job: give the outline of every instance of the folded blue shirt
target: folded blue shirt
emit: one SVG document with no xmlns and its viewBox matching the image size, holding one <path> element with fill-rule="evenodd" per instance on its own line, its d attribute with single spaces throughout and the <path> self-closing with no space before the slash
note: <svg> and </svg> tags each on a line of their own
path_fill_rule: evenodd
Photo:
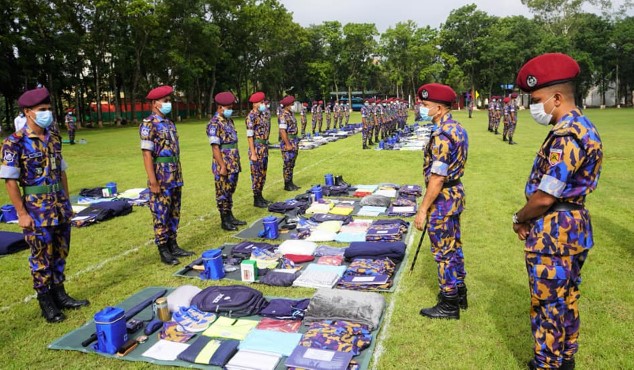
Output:
<svg viewBox="0 0 634 370">
<path fill-rule="evenodd" d="M 290 356 L 290 355 L 298 344 L 302 337 L 302 333 L 287 333 L 275 331 L 253 329 L 239 345 L 239 350 L 249 350 L 267 352 L 278 354 L 284 356 Z"/>
</svg>

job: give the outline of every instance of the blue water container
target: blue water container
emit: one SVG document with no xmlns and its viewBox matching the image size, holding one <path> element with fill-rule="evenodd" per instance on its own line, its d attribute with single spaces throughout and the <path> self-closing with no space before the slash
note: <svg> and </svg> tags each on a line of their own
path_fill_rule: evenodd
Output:
<svg viewBox="0 0 634 370">
<path fill-rule="evenodd" d="M 263 222 L 264 230 L 263 237 L 267 239 L 277 239 L 279 235 L 278 232 L 278 218 L 273 216 L 268 216 L 264 218 L 263 217 Z"/>
<path fill-rule="evenodd" d="M 94 349 L 99 352 L 111 354 L 115 354 L 120 347 L 128 340 L 127 330 L 126 332 L 125 312 L 123 309 L 116 307 L 106 307 L 95 314 L 94 319 L 96 327 L 97 342 L 94 346 Z"/>
<path fill-rule="evenodd" d="M 320 185 L 315 185 L 311 190 L 311 191 L 314 195 L 315 201 L 321 200 L 323 196 L 323 192 L 322 189 Z"/>
<path fill-rule="evenodd" d="M 223 265 L 222 254 L 222 249 L 211 249 L 213 250 L 208 250 L 202 253 L 202 258 L 204 270 L 200 275 L 201 279 L 219 280 L 225 277 L 225 273 Z"/>
<path fill-rule="evenodd" d="M 325 185 L 332 186 L 334 185 L 334 178 L 333 174 L 327 174 L 323 177 L 325 177 Z"/>
<path fill-rule="evenodd" d="M 118 193 L 117 188 L 117 183 L 115 182 L 110 182 L 106 184 L 106 186 L 109 190 L 111 195 L 113 196 Z"/>
</svg>

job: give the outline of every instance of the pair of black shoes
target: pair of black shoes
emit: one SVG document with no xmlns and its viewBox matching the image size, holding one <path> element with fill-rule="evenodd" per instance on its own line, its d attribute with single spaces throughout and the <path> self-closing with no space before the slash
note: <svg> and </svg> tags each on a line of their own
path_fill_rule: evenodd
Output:
<svg viewBox="0 0 634 370">
<path fill-rule="evenodd" d="M 559 368 L 557 369 L 562 370 L 574 370 L 575 368 L 575 359 L 574 358 L 567 360 L 563 360 Z M 535 360 L 530 360 L 527 365 L 529 369 L 530 370 L 537 370 L 538 368 L 534 361 Z"/>
<path fill-rule="evenodd" d="M 236 219 L 233 215 L 232 211 L 227 211 L 229 212 L 221 212 L 221 228 L 226 231 L 233 231 L 237 230 L 237 226 L 242 226 L 246 225 L 246 222 L 241 220 Z"/>
<path fill-rule="evenodd" d="M 284 190 L 289 191 L 295 191 L 300 189 L 302 188 L 294 184 L 292 180 L 288 181 L 285 181 Z"/>
<path fill-rule="evenodd" d="M 184 250 L 180 248 L 175 240 L 170 240 L 164 244 L 158 245 L 158 249 L 161 261 L 165 264 L 170 265 L 176 265 L 181 262 L 176 257 L 186 257 L 190 256 L 194 254 L 193 252 Z"/>
<path fill-rule="evenodd" d="M 342 176 L 340 175 L 334 177 L 334 182 L 335 186 L 350 186 L 350 184 L 344 181 Z"/>
<path fill-rule="evenodd" d="M 38 294 L 37 298 L 41 309 L 42 316 L 45 317 L 46 321 L 50 323 L 57 323 L 65 320 L 65 316 L 61 310 L 64 309 L 76 309 L 87 306 L 91 303 L 87 300 L 77 300 L 69 296 L 65 290 L 64 285 L 60 284 L 61 285 L 53 285 L 48 292 Z"/>
<path fill-rule="evenodd" d="M 460 317 L 460 309 L 464 310 L 468 309 L 467 290 L 466 285 L 459 285 L 457 294 L 452 295 L 448 295 L 441 293 L 438 294 L 438 303 L 433 307 L 421 309 L 419 313 L 423 316 L 434 319 L 451 319 L 458 320 Z"/>
<path fill-rule="evenodd" d="M 267 200 L 260 194 L 256 194 L 255 196 L 254 194 L 254 204 L 253 202 L 254 207 L 261 208 L 268 208 L 269 204 L 273 203 L 272 202 Z"/>
</svg>

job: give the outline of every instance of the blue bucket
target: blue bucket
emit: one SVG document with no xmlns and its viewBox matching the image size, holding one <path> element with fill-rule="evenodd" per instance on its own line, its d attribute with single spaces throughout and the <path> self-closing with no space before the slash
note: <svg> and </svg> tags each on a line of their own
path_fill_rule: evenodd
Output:
<svg viewBox="0 0 634 370">
<path fill-rule="evenodd" d="M 385 145 L 384 141 L 382 140 L 380 140 L 379 145 L 379 149 L 384 149 Z"/>
<path fill-rule="evenodd" d="M 279 235 L 278 232 L 278 218 L 273 216 L 268 216 L 264 218 L 263 217 L 263 222 L 264 230 L 262 234 L 264 234 L 262 236 L 267 239 L 277 239 Z"/>
<path fill-rule="evenodd" d="M 9 204 L 5 205 L 4 205 L 0 208 L 1 212 L 0 219 L 1 220 L 6 223 L 18 220 L 18 218 L 16 210 L 14 206 Z"/>
<path fill-rule="evenodd" d="M 323 192 L 322 189 L 320 185 L 315 185 L 311 190 L 311 191 L 314 195 L 315 199 L 315 201 L 321 200 L 323 196 Z"/>
<path fill-rule="evenodd" d="M 93 315 L 96 327 L 97 341 L 93 348 L 99 352 L 111 354 L 115 354 L 117 351 L 128 339 L 126 328 L 125 313 L 123 309 L 116 307 L 107 307 Z"/>
<path fill-rule="evenodd" d="M 106 186 L 109 190 L 111 195 L 113 196 L 118 193 L 117 188 L 117 183 L 115 182 L 110 182 L 106 184 Z"/>
<path fill-rule="evenodd" d="M 326 174 L 325 177 L 325 185 L 332 186 L 334 185 L 334 179 L 333 174 Z"/>
<path fill-rule="evenodd" d="M 218 280 L 222 279 L 225 275 L 222 258 L 222 249 L 211 249 L 213 250 L 208 250 L 202 253 L 202 258 L 203 262 L 204 270 L 199 276 L 203 279 Z"/>
</svg>

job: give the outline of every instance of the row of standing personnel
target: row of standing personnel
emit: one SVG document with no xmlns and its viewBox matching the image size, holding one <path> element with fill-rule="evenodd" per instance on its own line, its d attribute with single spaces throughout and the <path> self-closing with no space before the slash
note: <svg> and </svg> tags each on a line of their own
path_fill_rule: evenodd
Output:
<svg viewBox="0 0 634 370">
<path fill-rule="evenodd" d="M 332 121 L 332 128 L 337 129 L 342 128 L 349 123 L 351 109 L 349 103 L 339 103 L 339 101 L 335 101 L 334 104 L 328 103 L 324 104 L 322 100 L 317 101 L 313 101 L 310 109 L 312 134 L 323 132 L 323 128 L 324 115 L 326 119 L 326 131 L 330 130 Z M 308 103 L 304 102 L 301 106 L 300 111 L 301 135 L 305 137 L 308 120 L 307 115 L 309 111 Z"/>
<path fill-rule="evenodd" d="M 517 114 L 519 111 L 519 106 L 517 102 L 518 93 L 512 93 L 509 97 L 492 96 L 488 109 L 488 131 L 494 133 L 495 135 L 499 135 L 499 129 L 500 121 L 503 121 L 503 141 L 508 141 L 509 145 L 514 145 L 513 137 L 517 124 Z"/>
<path fill-rule="evenodd" d="M 362 148 L 367 149 L 373 144 L 385 139 L 393 134 L 398 130 L 402 130 L 406 125 L 408 114 L 408 106 L 406 102 L 400 99 L 391 98 L 382 101 L 378 99 L 372 98 L 364 100 L 364 105 L 361 109 L 362 125 Z"/>
</svg>

